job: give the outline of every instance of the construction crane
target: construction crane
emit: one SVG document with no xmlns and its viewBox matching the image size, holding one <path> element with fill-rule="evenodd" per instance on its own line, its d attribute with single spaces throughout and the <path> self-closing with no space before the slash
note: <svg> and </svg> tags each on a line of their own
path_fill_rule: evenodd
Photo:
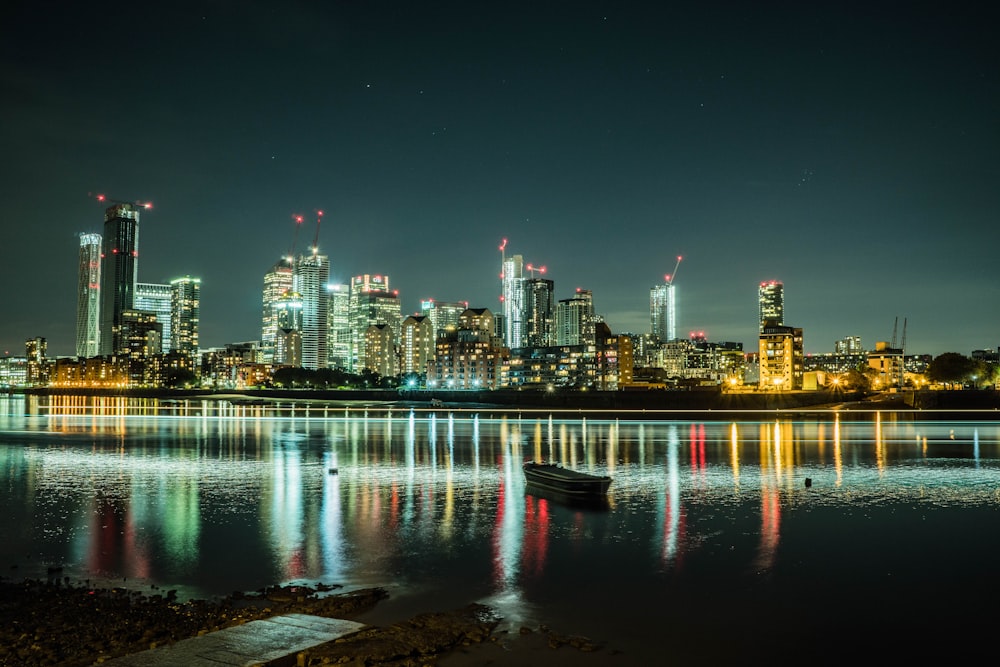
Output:
<svg viewBox="0 0 1000 667">
<path fill-rule="evenodd" d="M 536 268 L 533 264 L 529 264 L 525 266 L 526 270 L 530 272 L 532 279 L 536 271 L 542 274 L 546 273 L 547 269 L 545 266 L 537 267 Z"/>
<path fill-rule="evenodd" d="M 682 260 L 682 256 L 677 256 L 675 265 L 673 273 L 665 275 L 665 281 L 668 286 L 672 286 L 673 281 L 675 277 L 680 264 Z"/>
<path fill-rule="evenodd" d="M 103 194 L 96 194 L 88 193 L 89 195 L 94 197 L 98 202 L 104 203 L 125 205 L 148 210 L 153 208 L 153 204 L 151 202 L 129 201 L 114 199 L 110 198 Z"/>
<path fill-rule="evenodd" d="M 316 230 L 311 250 L 313 255 L 316 255 L 318 252 L 318 241 L 319 237 L 320 225 L 323 214 L 323 210 L 317 210 L 317 217 Z"/>
<path fill-rule="evenodd" d="M 508 241 L 507 238 L 503 238 L 501 243 L 498 248 L 501 254 L 501 271 L 499 275 L 501 283 L 501 293 L 498 300 L 502 303 L 504 301 L 503 286 L 505 267 L 505 250 Z"/>
<path fill-rule="evenodd" d="M 294 264 L 295 251 L 295 247 L 297 243 L 297 236 L 303 222 L 304 218 L 302 215 L 294 214 L 291 216 L 295 223 L 292 242 L 288 256 L 288 260 Z"/>
</svg>

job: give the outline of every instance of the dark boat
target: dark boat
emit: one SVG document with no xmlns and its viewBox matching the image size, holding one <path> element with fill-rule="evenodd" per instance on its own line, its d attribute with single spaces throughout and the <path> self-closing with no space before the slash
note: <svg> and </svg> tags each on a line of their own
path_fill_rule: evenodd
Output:
<svg viewBox="0 0 1000 667">
<path fill-rule="evenodd" d="M 567 468 L 554 464 L 543 464 L 532 462 L 526 462 L 523 466 L 526 481 L 529 486 L 558 493 L 568 498 L 600 498 L 605 497 L 612 481 L 611 476 L 598 476 Z"/>
</svg>

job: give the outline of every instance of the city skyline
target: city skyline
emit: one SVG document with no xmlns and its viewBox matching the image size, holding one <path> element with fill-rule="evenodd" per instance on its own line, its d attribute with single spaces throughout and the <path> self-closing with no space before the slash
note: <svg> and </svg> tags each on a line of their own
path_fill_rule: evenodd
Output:
<svg viewBox="0 0 1000 667">
<path fill-rule="evenodd" d="M 759 283 L 777 279 L 785 285 L 785 324 L 803 329 L 807 353 L 832 352 L 837 340 L 859 335 L 865 348 L 893 338 L 896 322 L 907 322 L 907 352 L 932 354 L 998 347 L 1000 288 L 997 173 L 998 57 L 983 10 L 960 4 L 942 16 L 932 6 L 774 9 L 724 3 L 695 7 L 617 7 L 600 3 L 427 8 L 387 3 L 318 8 L 192 4 L 163 7 L 69 7 L 49 17 L 42 6 L 18 6 L 5 23 L 0 51 L 8 96 L 0 126 L 5 192 L 0 208 L 8 238 L 7 280 L 30 276 L 27 288 L 12 291 L 0 334 L 0 351 L 21 356 L 26 338 L 46 337 L 50 356 L 74 355 L 80 233 L 100 232 L 104 209 L 89 193 L 154 204 L 142 213 L 140 282 L 161 284 L 184 275 L 201 277 L 200 345 L 207 348 L 260 337 L 262 275 L 294 244 L 294 215 L 305 216 L 300 248 L 316 233 L 334 284 L 378 270 L 392 275 L 406 317 L 428 299 L 485 307 L 499 315 L 501 240 L 527 264 L 546 265 L 557 302 L 585 288 L 614 333 L 650 331 L 649 293 L 684 255 L 676 288 L 679 338 L 694 330 L 755 349 Z M 136 43 L 126 59 L 110 35 L 126 35 Z M 47 37 L 41 49 L 24 26 L 45 24 Z M 324 210 L 322 230 L 311 227 L 317 211 Z"/>
</svg>

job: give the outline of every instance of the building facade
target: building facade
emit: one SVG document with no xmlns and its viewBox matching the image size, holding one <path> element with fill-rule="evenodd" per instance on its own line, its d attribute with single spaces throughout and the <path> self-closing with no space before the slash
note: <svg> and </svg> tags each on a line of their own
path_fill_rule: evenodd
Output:
<svg viewBox="0 0 1000 667">
<path fill-rule="evenodd" d="M 758 381 L 760 389 L 781 391 L 798 390 L 803 388 L 804 357 L 803 336 L 801 328 L 767 324 L 760 333 L 758 351 Z"/>
<path fill-rule="evenodd" d="M 329 258 L 325 255 L 320 254 L 314 250 L 313 254 L 300 256 L 295 267 L 295 290 L 301 294 L 302 302 L 302 326 L 301 330 L 302 346 L 302 367 L 313 370 L 327 367 L 328 359 L 327 339 L 328 335 L 328 306 Z"/>
<path fill-rule="evenodd" d="M 650 289 L 650 331 L 658 341 L 672 341 L 677 339 L 676 328 L 676 313 L 675 286 L 669 283 L 661 284 Z"/>
<path fill-rule="evenodd" d="M 155 353 L 165 352 L 171 349 L 172 343 L 172 288 L 170 284 L 164 284 L 137 282 L 135 294 L 134 309 L 154 313 L 162 328 L 161 342 L 163 350 L 156 350 Z"/>
<path fill-rule="evenodd" d="M 264 276 L 264 285 L 262 295 L 262 322 L 260 346 L 257 351 L 260 363 L 273 363 L 278 335 L 278 310 L 277 305 L 287 292 L 293 289 L 293 263 L 291 259 L 283 256 Z"/>
<path fill-rule="evenodd" d="M 784 325 L 784 300 L 783 283 L 775 280 L 760 282 L 758 294 L 759 314 L 759 330 L 762 334 L 767 325 L 780 326 Z"/>
<path fill-rule="evenodd" d="M 555 345 L 595 345 L 595 325 L 597 320 L 594 309 L 592 291 L 578 288 L 572 298 L 559 300 L 556 311 L 555 332 Z"/>
<path fill-rule="evenodd" d="M 433 359 L 435 352 L 436 335 L 434 326 L 428 316 L 420 315 L 411 315 L 402 321 L 400 339 L 400 373 L 404 375 L 415 375 L 426 376 L 428 365 Z"/>
<path fill-rule="evenodd" d="M 121 347 L 122 312 L 135 309 L 135 295 L 137 279 L 140 207 L 133 204 L 116 204 L 106 208 L 102 248 L 101 288 L 100 355 L 111 355 Z"/>
<path fill-rule="evenodd" d="M 398 294 L 389 290 L 389 276 L 364 274 L 352 278 L 349 311 L 351 326 L 351 365 L 348 370 L 353 373 L 360 373 L 365 366 L 366 353 L 365 348 L 366 343 L 365 334 L 370 326 L 382 324 L 388 325 L 393 337 L 394 345 L 398 345 L 398 339 L 401 321 L 401 310 Z"/>
<path fill-rule="evenodd" d="M 200 278 L 194 278 L 189 275 L 170 281 L 171 291 L 170 343 L 166 351 L 176 351 L 190 355 L 196 355 L 199 350 L 200 292 Z"/>
<path fill-rule="evenodd" d="M 85 358 L 100 355 L 100 297 L 101 275 L 101 248 L 102 238 L 100 234 L 92 233 L 80 234 L 77 303 L 76 339 L 76 356 Z"/>
<path fill-rule="evenodd" d="M 329 284 L 327 288 L 328 296 L 328 334 L 327 339 L 328 367 L 345 370 L 350 367 L 351 343 L 350 314 L 350 290 L 348 284 Z"/>
<path fill-rule="evenodd" d="M 522 255 L 515 255 L 504 259 L 502 275 L 502 295 L 503 343 L 507 348 L 524 347 L 525 311 L 524 278 L 524 263 Z"/>
</svg>

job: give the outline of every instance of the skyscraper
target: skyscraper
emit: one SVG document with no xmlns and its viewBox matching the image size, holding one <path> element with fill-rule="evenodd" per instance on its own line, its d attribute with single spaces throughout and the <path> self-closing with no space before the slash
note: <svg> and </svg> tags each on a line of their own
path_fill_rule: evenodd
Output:
<svg viewBox="0 0 1000 667">
<path fill-rule="evenodd" d="M 122 313 L 135 307 L 134 301 L 137 278 L 139 224 L 139 209 L 136 204 L 118 203 L 106 208 L 104 225 L 101 282 L 100 355 L 111 355 L 121 348 Z"/>
<path fill-rule="evenodd" d="M 660 342 L 666 342 L 676 340 L 676 312 L 675 289 L 674 285 L 670 283 L 665 283 L 661 285 L 657 285 L 650 289 L 650 314 L 651 332 Z"/>
<path fill-rule="evenodd" d="M 80 235 L 77 302 L 76 343 L 76 356 L 87 358 L 100 355 L 100 298 L 101 276 L 101 234 L 85 233 Z"/>
<path fill-rule="evenodd" d="M 457 329 L 460 316 L 469 307 L 467 302 L 441 302 L 431 299 L 421 300 L 421 314 L 429 318 L 433 329 L 435 338 L 447 331 L 453 331 Z"/>
<path fill-rule="evenodd" d="M 312 254 L 300 256 L 295 266 L 294 277 L 294 289 L 302 296 L 302 367 L 313 370 L 327 367 L 328 303 L 329 258 L 320 254 L 314 248 Z"/>
<path fill-rule="evenodd" d="M 594 310 L 592 291 L 578 288 L 572 298 L 559 300 L 556 312 L 556 345 L 595 345 L 595 327 L 597 320 Z"/>
<path fill-rule="evenodd" d="M 293 288 L 293 270 L 292 259 L 283 256 L 264 276 L 264 286 L 262 296 L 262 327 L 261 332 L 260 363 L 274 363 L 274 358 L 278 328 L 278 314 L 276 305 L 286 292 Z"/>
<path fill-rule="evenodd" d="M 515 255 L 504 259 L 502 277 L 503 297 L 503 344 L 509 348 L 516 348 L 524 346 L 524 264 L 522 255 Z"/>
<path fill-rule="evenodd" d="M 430 317 L 423 315 L 410 315 L 401 323 L 400 346 L 400 374 L 426 374 L 428 365 L 434 358 L 436 335 Z"/>
<path fill-rule="evenodd" d="M 177 351 L 192 355 L 199 351 L 200 288 L 200 278 L 184 277 L 171 280 L 171 310 L 170 343 L 166 350 L 170 351 Z"/>
<path fill-rule="evenodd" d="M 524 332 L 522 342 L 525 347 L 544 347 L 552 345 L 555 339 L 554 332 L 554 284 L 552 280 L 532 277 L 524 280 L 523 284 L 524 304 Z"/>
<path fill-rule="evenodd" d="M 350 291 L 347 284 L 327 284 L 328 300 L 328 332 L 327 341 L 328 367 L 333 368 L 346 369 L 350 368 L 351 340 L 350 313 Z"/>
<path fill-rule="evenodd" d="M 763 333 L 765 326 L 782 326 L 784 321 L 783 282 L 774 280 L 760 282 L 759 291 L 759 332 Z"/>
<path fill-rule="evenodd" d="M 277 331 L 273 359 L 273 363 L 296 367 L 303 367 L 302 352 L 303 302 L 302 295 L 290 289 L 274 304 L 277 320 Z"/>
<path fill-rule="evenodd" d="M 401 320 L 401 312 L 398 294 L 389 291 L 389 276 L 363 274 L 352 278 L 350 300 L 351 342 L 351 365 L 348 371 L 360 374 L 366 361 L 365 336 L 370 326 L 385 324 L 390 328 L 394 344 L 398 346 Z"/>
<path fill-rule="evenodd" d="M 135 293 L 135 310 L 150 312 L 156 314 L 156 320 L 162 326 L 161 341 L 162 349 L 153 351 L 156 353 L 166 352 L 172 349 L 172 289 L 170 284 L 162 284 L 137 282 Z"/>
</svg>

